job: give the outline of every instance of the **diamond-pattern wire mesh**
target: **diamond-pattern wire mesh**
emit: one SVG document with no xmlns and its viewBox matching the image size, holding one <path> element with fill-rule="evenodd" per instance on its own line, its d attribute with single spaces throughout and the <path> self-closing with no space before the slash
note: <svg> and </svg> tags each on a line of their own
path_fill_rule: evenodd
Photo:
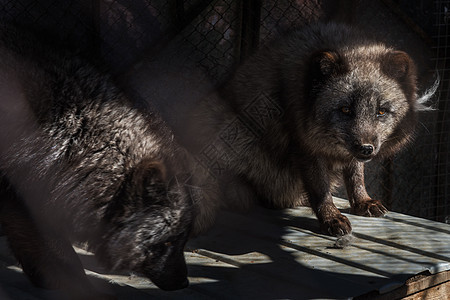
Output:
<svg viewBox="0 0 450 300">
<path fill-rule="evenodd" d="M 330 2 L 323 0 L 295 0 L 257 1 L 219 0 L 210 1 L 200 0 L 169 1 L 165 0 L 120 0 L 46 1 L 28 0 L 10 1 L 0 0 L 0 13 L 2 18 L 37 27 L 53 33 L 79 47 L 95 60 L 101 60 L 116 74 L 123 72 L 148 52 L 153 53 L 165 50 L 164 44 L 178 38 L 188 50 L 184 52 L 214 83 L 219 83 L 230 74 L 242 59 L 245 44 L 250 37 L 244 34 L 245 18 L 255 16 L 258 21 L 249 32 L 256 36 L 257 44 L 264 44 L 288 29 L 326 18 L 325 9 Z M 448 1 L 435 1 L 436 20 L 439 30 L 436 34 L 436 68 L 440 70 L 441 81 L 439 113 L 432 113 L 419 129 L 425 132 L 419 134 L 420 140 L 392 161 L 369 164 L 366 184 L 370 193 L 378 198 L 386 199 L 396 210 L 425 217 L 443 219 L 449 215 L 449 183 L 448 134 L 449 130 L 448 101 L 449 96 L 447 55 L 448 43 L 448 22 Z M 376 18 L 376 14 L 368 12 L 371 18 Z M 259 13 L 254 10 L 248 11 L 248 3 L 251 9 L 257 8 Z"/>
<path fill-rule="evenodd" d="M 439 102 L 438 107 L 439 111 L 436 126 L 437 157 L 436 168 L 435 184 L 436 202 L 434 207 L 437 218 L 450 224 L 450 42 L 450 1 L 434 1 L 435 7 L 435 22 L 434 26 L 435 32 L 433 39 L 434 43 L 436 70 L 438 70 L 441 82 L 441 87 L 438 93 Z"/>
<path fill-rule="evenodd" d="M 230 72 L 237 59 L 236 48 L 238 44 L 237 40 L 239 36 L 238 28 L 239 26 L 238 2 L 230 0 L 215 1 L 204 10 L 192 23 L 187 25 L 182 34 L 186 43 L 191 46 L 192 50 L 191 54 L 196 62 L 202 69 L 214 82 L 218 82 Z"/>
<path fill-rule="evenodd" d="M 316 1 L 263 1 L 261 8 L 260 41 L 269 41 L 277 36 L 281 33 L 293 27 L 300 27 L 312 22 L 317 21 L 323 14 L 320 1 L 314 0 Z"/>
<path fill-rule="evenodd" d="M 430 45 L 429 54 L 423 56 L 430 58 L 429 65 L 429 76 L 425 76 L 421 83 L 422 89 L 431 85 L 439 73 L 440 87 L 434 99 L 435 111 L 419 114 L 419 122 L 415 139 L 413 143 L 407 147 L 406 151 L 394 159 L 390 175 L 392 188 L 391 193 L 394 209 L 406 213 L 449 223 L 450 209 L 449 153 L 450 111 L 448 106 L 449 96 L 449 75 L 448 68 L 449 50 L 448 13 L 450 6 L 450 1 L 442 1 L 438 0 L 424 3 L 420 1 L 401 1 L 401 9 L 418 24 L 426 32 Z"/>
<path fill-rule="evenodd" d="M 135 60 L 138 55 L 148 47 L 158 42 L 162 35 L 172 27 L 171 20 L 171 8 L 168 1 L 108 1 L 98 1 L 97 7 L 99 16 L 97 21 L 99 36 L 102 40 L 101 47 L 101 53 L 102 59 L 107 61 L 108 64 L 113 66 L 115 72 L 119 72 L 126 68 Z"/>
</svg>

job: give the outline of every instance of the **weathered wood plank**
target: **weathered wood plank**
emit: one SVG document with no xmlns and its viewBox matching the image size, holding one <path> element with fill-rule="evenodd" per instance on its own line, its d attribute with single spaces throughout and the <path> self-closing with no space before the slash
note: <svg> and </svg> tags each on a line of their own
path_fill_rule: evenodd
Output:
<svg viewBox="0 0 450 300">
<path fill-rule="evenodd" d="M 395 299 L 422 300 L 437 299 L 441 300 L 450 299 L 450 271 L 445 271 L 434 275 L 430 274 L 421 274 L 414 276 L 406 281 L 406 283 L 400 287 L 386 294 L 380 294 L 376 292 L 369 293 L 353 298 L 356 300 L 388 300 Z"/>
</svg>

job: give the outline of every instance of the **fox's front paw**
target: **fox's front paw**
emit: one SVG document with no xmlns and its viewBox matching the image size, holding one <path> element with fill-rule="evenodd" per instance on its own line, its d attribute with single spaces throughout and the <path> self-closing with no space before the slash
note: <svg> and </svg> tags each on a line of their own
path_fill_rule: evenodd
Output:
<svg viewBox="0 0 450 300">
<path fill-rule="evenodd" d="M 332 236 L 342 236 L 351 233 L 352 230 L 350 220 L 349 222 L 348 218 L 341 214 L 339 210 L 335 207 L 330 207 L 325 210 L 327 211 L 321 210 L 321 217 L 319 217 L 320 226 L 323 233 L 328 234 Z"/>
<path fill-rule="evenodd" d="M 353 205 L 352 209 L 352 213 L 356 215 L 364 216 L 369 217 L 379 217 L 385 215 L 388 211 L 382 204 L 379 200 L 369 199 L 368 199 L 361 202 L 358 202 Z"/>
</svg>

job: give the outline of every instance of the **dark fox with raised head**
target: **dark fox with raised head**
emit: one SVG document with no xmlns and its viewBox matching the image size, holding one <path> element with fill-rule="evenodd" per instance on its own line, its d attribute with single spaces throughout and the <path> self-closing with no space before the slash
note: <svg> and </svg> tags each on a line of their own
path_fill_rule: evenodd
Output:
<svg viewBox="0 0 450 300">
<path fill-rule="evenodd" d="M 155 113 L 138 111 L 115 86 L 109 78 L 82 60 L 55 51 L 24 31 L 5 25 L 0 30 L 0 165 L 2 180 L 0 220 L 12 250 L 26 274 L 35 285 L 47 288 L 61 288 L 76 298 L 97 297 L 84 272 L 81 263 L 70 242 L 86 242 L 101 262 L 112 269 L 133 271 L 145 275 L 162 289 L 171 290 L 186 287 L 188 283 L 183 249 L 190 233 L 192 221 L 192 199 L 185 185 L 187 175 L 185 169 L 186 153 L 174 142 L 172 133 Z"/>
<path fill-rule="evenodd" d="M 405 52 L 395 50 L 371 39 L 359 31 L 345 25 L 331 23 L 313 25 L 289 33 L 259 50 L 239 67 L 232 79 L 221 87 L 217 93 L 205 98 L 195 110 L 190 135 L 196 138 L 196 143 L 189 143 L 199 160 L 223 186 L 222 195 L 226 206 L 247 205 L 259 201 L 270 207 L 285 208 L 309 203 L 315 213 L 323 231 L 331 235 L 343 235 L 351 232 L 351 223 L 333 204 L 332 191 L 343 176 L 353 213 L 364 216 L 380 217 L 388 211 L 379 200 L 373 199 L 366 192 L 364 181 L 364 163 L 372 159 L 389 157 L 398 151 L 411 139 L 416 121 L 416 113 L 423 106 L 418 101 L 416 90 L 416 73 L 413 61 Z"/>
</svg>

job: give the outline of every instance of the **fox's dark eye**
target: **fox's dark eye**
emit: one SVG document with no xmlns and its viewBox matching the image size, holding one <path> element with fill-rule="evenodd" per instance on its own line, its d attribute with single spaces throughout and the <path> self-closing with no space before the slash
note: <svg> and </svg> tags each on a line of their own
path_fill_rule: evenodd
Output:
<svg viewBox="0 0 450 300">
<path fill-rule="evenodd" d="M 170 242 L 166 242 L 165 241 L 164 246 L 168 247 L 172 246 L 172 243 L 169 241 Z"/>
<path fill-rule="evenodd" d="M 377 117 L 381 117 L 385 116 L 387 111 L 385 110 L 387 109 L 380 108 L 377 113 Z"/>
<path fill-rule="evenodd" d="M 347 115 L 350 115 L 351 113 L 351 109 L 349 107 L 345 106 L 341 108 L 341 112 Z"/>
</svg>

